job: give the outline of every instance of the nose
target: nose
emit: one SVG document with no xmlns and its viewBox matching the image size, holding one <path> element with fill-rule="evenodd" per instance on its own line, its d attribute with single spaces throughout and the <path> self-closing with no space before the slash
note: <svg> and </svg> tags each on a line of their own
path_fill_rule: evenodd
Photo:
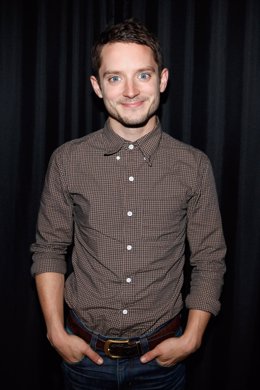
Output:
<svg viewBox="0 0 260 390">
<path fill-rule="evenodd" d="M 125 85 L 125 86 L 123 94 L 124 96 L 132 99 L 133 98 L 137 96 L 140 92 L 134 80 L 126 80 Z"/>
</svg>

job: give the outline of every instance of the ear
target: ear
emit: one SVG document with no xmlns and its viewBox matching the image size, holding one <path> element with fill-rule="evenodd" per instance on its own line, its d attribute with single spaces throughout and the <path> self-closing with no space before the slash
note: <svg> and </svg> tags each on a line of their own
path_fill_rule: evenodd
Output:
<svg viewBox="0 0 260 390">
<path fill-rule="evenodd" d="M 169 72 L 167 68 L 164 68 L 161 73 L 160 82 L 160 91 L 161 93 L 164 92 L 167 86 L 169 76 Z"/>
<path fill-rule="evenodd" d="M 96 77 L 92 75 L 90 78 L 90 79 L 92 86 L 93 89 L 96 94 L 99 98 L 103 98 L 103 97 L 99 83 Z"/>
</svg>

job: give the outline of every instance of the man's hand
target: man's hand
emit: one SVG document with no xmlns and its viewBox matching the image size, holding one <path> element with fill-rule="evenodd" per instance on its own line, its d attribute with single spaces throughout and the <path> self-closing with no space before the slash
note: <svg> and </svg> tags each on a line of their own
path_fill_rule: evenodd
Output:
<svg viewBox="0 0 260 390">
<path fill-rule="evenodd" d="M 185 359 L 189 355 L 194 351 L 188 349 L 186 341 L 182 337 L 173 337 L 165 340 L 159 344 L 152 350 L 148 352 L 141 357 L 141 362 L 146 363 L 154 359 L 158 362 L 158 364 L 165 367 L 169 367 L 174 365 Z"/>
<path fill-rule="evenodd" d="M 103 359 L 82 339 L 75 335 L 71 335 L 66 333 L 62 337 L 54 341 L 56 342 L 51 342 L 51 344 L 59 354 L 63 360 L 71 364 L 76 363 L 82 360 L 86 356 L 95 363 L 99 365 L 103 364 Z"/>
<path fill-rule="evenodd" d="M 156 359 L 159 364 L 166 367 L 174 365 L 179 362 L 183 360 L 198 349 L 200 347 L 205 330 L 212 314 L 204 311 L 191 309 L 189 312 L 187 324 L 184 332 L 182 336 L 178 337 L 173 337 L 165 340 L 159 344 L 152 350 L 143 355 L 140 359 L 142 363 L 146 363 L 154 359 Z"/>
</svg>

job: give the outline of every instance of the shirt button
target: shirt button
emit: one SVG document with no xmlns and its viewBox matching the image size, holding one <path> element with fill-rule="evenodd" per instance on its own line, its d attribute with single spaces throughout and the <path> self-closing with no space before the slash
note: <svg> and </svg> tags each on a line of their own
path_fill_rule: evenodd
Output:
<svg viewBox="0 0 260 390">
<path fill-rule="evenodd" d="M 118 155 L 117 157 L 116 155 L 116 160 L 120 160 L 121 157 Z"/>
<path fill-rule="evenodd" d="M 135 149 L 134 148 L 134 145 L 132 144 L 131 144 L 127 147 L 131 150 Z"/>
<path fill-rule="evenodd" d="M 132 281 L 132 278 L 128 277 L 127 279 L 126 277 L 126 282 L 129 283 L 133 282 Z"/>
<path fill-rule="evenodd" d="M 126 309 L 125 309 L 122 311 L 124 315 L 128 314 L 128 310 Z"/>
<path fill-rule="evenodd" d="M 128 211 L 127 214 L 128 216 L 132 216 L 133 214 L 133 212 L 132 211 Z"/>
<path fill-rule="evenodd" d="M 127 245 L 127 249 L 128 251 L 132 250 L 132 245 Z"/>
<path fill-rule="evenodd" d="M 134 177 L 132 176 L 130 176 L 129 179 L 129 181 L 133 182 L 134 181 Z"/>
</svg>

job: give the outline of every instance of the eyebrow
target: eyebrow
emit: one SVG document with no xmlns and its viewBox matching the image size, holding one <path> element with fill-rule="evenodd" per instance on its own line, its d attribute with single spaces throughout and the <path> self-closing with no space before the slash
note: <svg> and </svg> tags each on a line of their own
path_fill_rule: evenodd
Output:
<svg viewBox="0 0 260 390">
<path fill-rule="evenodd" d="M 124 72 L 117 70 L 108 70 L 104 72 L 103 77 L 105 77 L 109 75 L 115 75 L 124 73 Z M 152 66 L 146 66 L 148 67 L 138 69 L 135 73 L 141 73 L 146 71 L 150 71 L 155 73 L 156 71 L 154 67 Z"/>
</svg>

